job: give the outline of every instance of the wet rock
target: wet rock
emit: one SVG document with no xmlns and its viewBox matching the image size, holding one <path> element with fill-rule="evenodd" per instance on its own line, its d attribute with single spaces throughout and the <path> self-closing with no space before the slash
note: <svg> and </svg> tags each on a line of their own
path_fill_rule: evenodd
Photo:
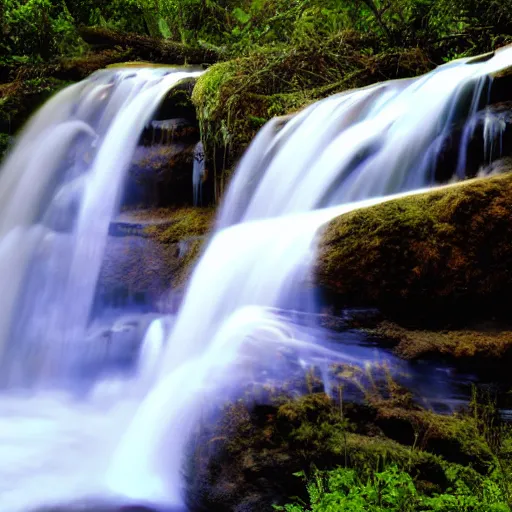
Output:
<svg viewBox="0 0 512 512">
<path fill-rule="evenodd" d="M 213 209 L 191 208 L 174 209 L 142 210 L 123 213 L 110 227 L 110 232 L 99 280 L 99 295 L 114 306 L 126 303 L 130 297 L 139 297 L 141 302 L 154 305 L 168 290 L 182 285 L 198 255 L 205 236 L 210 228 L 214 213 Z"/>
<path fill-rule="evenodd" d="M 146 127 L 142 135 L 142 144 L 146 146 L 161 145 L 168 145 L 174 142 L 186 142 L 193 143 L 199 141 L 199 131 L 197 125 L 185 118 L 175 118 L 167 120 L 153 120 L 148 127 Z"/>
<path fill-rule="evenodd" d="M 433 175 L 436 181 L 442 183 L 447 182 L 459 172 L 460 177 L 474 177 L 478 175 L 484 175 L 489 173 L 489 166 L 504 157 L 510 156 L 512 151 L 512 103 L 509 101 L 492 105 L 480 111 L 465 123 L 460 123 L 450 128 L 448 132 L 441 135 L 435 145 L 439 145 L 439 151 L 435 159 Z"/>
<path fill-rule="evenodd" d="M 99 293 L 104 299 L 105 303 L 115 307 L 123 307 L 132 300 L 143 303 L 152 304 L 167 290 L 171 287 L 174 273 L 179 265 L 180 257 L 178 244 L 162 245 L 146 237 L 134 236 L 125 236 L 121 237 L 109 237 L 99 280 Z"/>
<path fill-rule="evenodd" d="M 173 118 L 183 118 L 193 123 L 198 127 L 196 116 L 196 111 L 191 99 L 193 90 L 198 78 L 194 77 L 188 77 L 177 83 L 166 95 L 162 101 L 155 115 L 155 120 L 163 120 Z"/>
<path fill-rule="evenodd" d="M 382 319 L 369 326 L 363 326 L 363 330 L 373 338 L 379 346 L 393 347 L 395 354 L 402 358 L 426 364 L 435 364 L 441 362 L 448 365 L 452 368 L 445 370 L 451 373 L 456 372 L 459 376 L 463 373 L 475 380 L 491 383 L 496 383 L 500 386 L 510 386 L 511 378 L 509 369 L 512 362 L 512 328 L 509 322 L 488 321 L 471 323 L 464 327 L 446 325 L 442 328 L 429 327 L 421 328 L 389 320 Z"/>
<path fill-rule="evenodd" d="M 136 150 L 128 174 L 123 204 L 148 208 L 193 204 L 193 193 L 192 180 L 194 144 L 188 144 L 181 142 L 168 145 L 159 144 L 148 147 L 139 146 Z M 161 136 L 165 137 L 165 132 L 161 132 Z"/>
<path fill-rule="evenodd" d="M 461 359 L 478 358 L 479 362 L 488 364 L 493 360 L 504 362 L 503 358 L 512 359 L 512 332 L 509 325 L 481 324 L 465 329 L 422 330 L 418 329 L 409 329 L 392 322 L 384 320 L 368 332 L 378 336 L 393 339 L 396 343 L 396 350 L 403 358 L 412 359 L 429 358 L 435 356 L 446 358 Z"/>
</svg>

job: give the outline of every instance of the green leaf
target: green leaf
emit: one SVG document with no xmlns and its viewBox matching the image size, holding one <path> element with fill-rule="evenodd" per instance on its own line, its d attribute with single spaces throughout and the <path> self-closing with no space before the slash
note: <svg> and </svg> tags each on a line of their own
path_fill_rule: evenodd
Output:
<svg viewBox="0 0 512 512">
<path fill-rule="evenodd" d="M 240 8 L 236 7 L 233 11 L 233 16 L 242 24 L 247 24 L 250 20 L 251 16 Z"/>
<path fill-rule="evenodd" d="M 160 33 L 163 38 L 170 38 L 172 34 L 171 33 L 169 26 L 165 19 L 160 17 L 158 21 L 158 28 Z"/>
</svg>

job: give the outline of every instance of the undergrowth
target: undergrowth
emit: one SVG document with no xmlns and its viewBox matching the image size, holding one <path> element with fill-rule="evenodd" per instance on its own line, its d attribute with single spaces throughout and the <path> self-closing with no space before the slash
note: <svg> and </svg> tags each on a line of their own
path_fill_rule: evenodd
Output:
<svg viewBox="0 0 512 512">
<path fill-rule="evenodd" d="M 364 475 L 354 469 L 340 468 L 328 471 L 315 470 L 311 476 L 306 476 L 304 472 L 299 472 L 294 475 L 302 478 L 305 482 L 310 503 L 297 502 L 279 506 L 273 506 L 275 510 L 290 512 L 399 512 L 509 512 L 510 508 L 499 484 L 499 480 L 493 472 L 489 476 L 474 478 L 473 473 L 469 478 L 465 467 L 452 465 L 446 468 L 445 474 L 450 486 L 444 493 L 434 493 L 428 495 L 418 490 L 410 474 L 394 465 L 389 465 L 385 470 Z"/>
</svg>

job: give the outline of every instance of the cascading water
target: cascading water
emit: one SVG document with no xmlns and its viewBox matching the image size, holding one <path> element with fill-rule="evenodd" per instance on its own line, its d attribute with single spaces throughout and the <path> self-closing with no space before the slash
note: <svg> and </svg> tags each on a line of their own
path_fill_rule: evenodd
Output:
<svg viewBox="0 0 512 512">
<path fill-rule="evenodd" d="M 116 211 L 125 173 L 141 133 L 165 94 L 179 80 L 197 73 L 142 69 L 138 71 L 105 71 L 97 73 L 88 80 L 64 91 L 47 104 L 28 128 L 5 164 L 0 179 L 2 199 L 0 210 L 0 252 L 3 256 L 0 265 L 1 282 L 4 286 L 0 316 L 0 347 L 7 345 L 5 339 L 9 334 L 17 340 L 5 349 L 44 347 L 37 355 L 43 369 L 45 364 L 40 357 L 48 359 L 48 365 L 56 358 L 54 353 L 83 336 L 93 301 L 110 222 Z M 63 359 L 59 356 L 59 368 L 63 368 Z M 51 368 L 50 373 L 55 376 L 56 370 Z"/>
<path fill-rule="evenodd" d="M 85 405 L 68 412 L 71 399 L 48 389 L 57 382 L 74 391 L 73 362 L 99 348 L 88 343 L 86 333 L 110 223 L 117 210 L 125 174 L 142 131 L 165 95 L 180 80 L 201 73 L 165 68 L 108 70 L 97 72 L 87 80 L 64 90 L 47 103 L 28 125 L 2 167 L 0 178 L 0 281 L 2 288 L 0 303 L 0 358 L 3 385 L 9 389 L 22 389 L 29 383 L 38 390 L 39 398 L 13 398 L 13 394 L 0 393 L 0 401 L 3 414 L 0 441 L 6 465 L 0 468 L 0 509 L 15 510 L 59 497 L 77 497 L 107 460 L 99 451 L 93 455 L 93 443 L 105 455 L 113 445 L 117 423 L 124 414 L 122 406 L 111 411 L 110 419 L 104 417 L 101 401 L 98 410 Z M 83 460 L 84 471 L 71 471 L 72 458 Z M 12 434 L 20 431 L 20 423 L 28 425 L 27 439 Z M 90 418 L 89 427 L 79 435 L 84 416 Z M 56 474 L 63 478 L 58 487 L 51 481 L 57 481 Z M 44 474 L 37 469 L 44 466 Z"/>
<path fill-rule="evenodd" d="M 418 193 L 432 182 L 431 170 L 437 156 L 438 141 L 459 116 L 471 121 L 491 83 L 490 75 L 510 62 L 512 49 L 506 49 L 487 62 L 471 64 L 464 60 L 444 66 L 419 79 L 391 82 L 335 96 L 316 103 L 288 121 L 276 119 L 263 128 L 242 159 L 220 212 L 217 232 L 195 270 L 162 358 L 161 376 L 129 428 L 109 475 L 109 483 L 117 492 L 138 499 L 153 497 L 162 502 L 182 503 L 180 472 L 186 437 L 178 433 L 190 431 L 200 411 L 203 393 L 227 389 L 239 380 L 228 371 L 254 329 L 266 329 L 277 345 L 294 345 L 297 336 L 314 346 L 314 340 L 294 331 L 283 318 L 273 314 L 274 308 L 310 310 L 315 301 L 306 284 L 314 257 L 313 240 L 321 225 L 343 213 L 391 199 L 401 190 L 415 190 L 404 194 Z M 272 366 L 273 352 L 269 350 L 257 356 Z M 184 385 L 185 376 L 192 372 L 196 375 Z M 240 329 L 238 336 L 232 325 Z"/>
<path fill-rule="evenodd" d="M 125 171 L 141 133 L 162 97 L 179 79 L 194 74 L 163 69 L 104 71 L 60 93 L 35 117 L 6 162 L 0 176 L 0 336 L 1 358 L 10 386 L 32 379 L 38 386 L 30 397 L 7 390 L 0 398 L 5 428 L 0 429 L 0 445 L 6 456 L 0 466 L 0 509 L 10 512 L 25 510 L 29 506 L 92 495 L 112 496 L 179 507 L 184 505 L 182 474 L 184 450 L 204 402 L 222 401 L 252 374 L 252 363 L 266 369 L 257 378 L 269 378 L 277 364 L 276 352 L 284 346 L 292 350 L 298 363 L 348 357 L 341 346 L 337 356 L 320 344 L 314 331 L 294 322 L 290 310 L 312 312 L 318 305 L 308 281 L 314 257 L 314 238 L 320 227 L 337 215 L 434 184 L 432 173 L 443 139 L 453 123 L 471 119 L 490 91 L 492 73 L 511 64 L 512 49 L 505 49 L 487 61 L 456 61 L 417 79 L 391 82 L 341 94 L 314 104 L 293 117 L 273 120 L 261 130 L 242 160 L 221 208 L 216 232 L 194 272 L 176 319 L 158 318 L 146 332 L 136 376 L 100 380 L 85 402 L 46 388 L 57 380 L 65 389 L 74 387 L 69 355 L 76 357 L 88 323 L 109 225 L 116 210 Z M 488 129 L 486 144 L 494 144 L 500 130 Z M 126 430 L 116 451 L 117 439 Z"/>
</svg>

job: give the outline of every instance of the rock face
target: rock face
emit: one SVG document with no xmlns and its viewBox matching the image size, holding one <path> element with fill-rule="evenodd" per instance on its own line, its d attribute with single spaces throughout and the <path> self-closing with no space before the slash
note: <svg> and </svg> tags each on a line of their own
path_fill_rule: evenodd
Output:
<svg viewBox="0 0 512 512">
<path fill-rule="evenodd" d="M 195 205 L 193 181 L 194 150 L 200 139 L 199 127 L 194 107 L 190 97 L 197 79 L 191 78 L 181 81 L 167 94 L 151 122 L 142 133 L 138 146 L 133 156 L 132 163 L 128 173 L 122 204 L 126 207 L 134 208 L 156 208 Z M 201 178 L 202 201 L 199 205 L 209 205 L 213 200 L 213 182 L 207 170 Z"/>
<path fill-rule="evenodd" d="M 450 129 L 448 133 L 440 136 L 440 151 L 436 159 L 434 174 L 436 181 L 441 183 L 449 181 L 459 168 L 463 169 L 465 176 L 472 177 L 488 173 L 498 173 L 492 166 L 505 157 L 510 157 L 512 148 L 512 103 L 508 101 L 491 105 L 481 110 L 469 119 L 467 124 L 463 122 L 457 124 Z"/>
<path fill-rule="evenodd" d="M 140 146 L 136 149 L 128 175 L 123 202 L 124 205 L 139 206 L 150 208 L 192 204 L 193 200 L 192 176 L 193 170 L 193 154 L 195 145 L 184 142 L 175 142 L 166 145 L 159 143 L 148 147 Z M 170 135 L 161 128 L 156 134 L 163 139 Z"/>
<path fill-rule="evenodd" d="M 173 209 L 145 210 L 125 212 L 110 227 L 110 233 L 99 281 L 99 293 L 103 300 L 115 307 L 132 300 L 153 306 L 170 289 L 182 286 L 200 250 L 213 219 L 213 210 L 197 208 L 175 208 Z"/>
<path fill-rule="evenodd" d="M 512 294 L 512 204 L 510 200 L 512 192 L 512 175 L 507 174 L 482 180 L 472 180 L 421 195 L 392 201 L 350 213 L 335 219 L 321 232 L 316 275 L 319 283 L 334 296 L 337 304 L 374 306 L 389 313 L 432 320 L 449 318 L 455 322 L 458 316 L 467 318 L 476 313 L 497 315 L 506 309 Z"/>
</svg>

